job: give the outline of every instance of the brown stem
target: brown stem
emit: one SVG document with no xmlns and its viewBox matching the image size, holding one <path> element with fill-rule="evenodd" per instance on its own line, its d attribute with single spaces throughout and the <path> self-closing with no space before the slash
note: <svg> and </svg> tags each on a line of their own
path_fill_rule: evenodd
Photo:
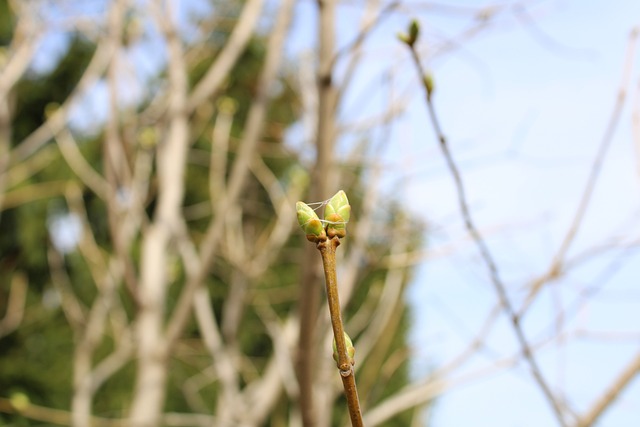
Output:
<svg viewBox="0 0 640 427">
<path fill-rule="evenodd" d="M 334 237 L 318 243 L 317 247 L 321 254 L 324 268 L 327 297 L 331 320 L 332 327 L 338 355 L 338 366 L 343 384 L 352 426 L 357 427 L 363 427 L 363 423 L 355 379 L 355 375 L 353 367 L 348 356 L 340 307 L 337 280 L 335 251 L 340 242 L 339 237 Z"/>
</svg>

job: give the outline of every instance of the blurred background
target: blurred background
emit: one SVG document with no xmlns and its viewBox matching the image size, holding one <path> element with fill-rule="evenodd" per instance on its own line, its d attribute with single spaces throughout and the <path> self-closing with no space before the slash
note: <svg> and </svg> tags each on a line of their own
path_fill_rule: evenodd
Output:
<svg viewBox="0 0 640 427">
<path fill-rule="evenodd" d="M 640 253 L 640 63 L 637 43 L 640 3 L 566 0 L 512 1 L 276 1 L 0 0 L 0 426 L 345 426 L 350 424 L 332 351 L 320 256 L 296 224 L 295 201 L 321 202 L 344 188 L 353 207 L 348 233 L 338 251 L 338 275 L 345 326 L 356 347 L 356 374 L 365 426 L 634 426 L 640 424 Z M 435 83 L 431 101 L 454 163 L 447 163 L 430 117 L 422 81 L 408 47 L 397 39 L 415 18 L 421 26 L 415 52 Z M 452 164 L 461 176 L 464 192 L 455 183 Z"/>
</svg>

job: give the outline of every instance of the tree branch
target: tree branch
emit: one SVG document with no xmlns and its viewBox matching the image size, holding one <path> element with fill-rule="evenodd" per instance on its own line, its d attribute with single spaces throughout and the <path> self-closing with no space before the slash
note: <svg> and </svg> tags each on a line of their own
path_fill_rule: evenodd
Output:
<svg viewBox="0 0 640 427">
<path fill-rule="evenodd" d="M 415 46 L 415 37 L 412 43 L 406 42 L 425 92 L 425 98 L 429 116 L 437 139 L 448 168 L 453 178 L 457 194 L 459 207 L 467 230 L 472 237 L 489 272 L 490 278 L 500 302 L 510 321 L 525 359 L 530 368 L 531 372 L 551 407 L 560 425 L 566 427 L 567 425 L 562 408 L 547 383 L 534 356 L 521 325 L 520 320 L 507 294 L 506 287 L 499 274 L 497 265 L 486 243 L 474 223 L 466 198 L 464 186 L 460 172 L 455 162 L 440 124 L 432 98 L 433 82 L 429 82 L 430 78 L 423 67 Z"/>
</svg>

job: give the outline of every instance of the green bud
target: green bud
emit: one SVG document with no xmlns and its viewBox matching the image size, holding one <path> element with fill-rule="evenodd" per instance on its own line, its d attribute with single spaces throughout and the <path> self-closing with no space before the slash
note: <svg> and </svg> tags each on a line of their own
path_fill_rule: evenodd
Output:
<svg viewBox="0 0 640 427">
<path fill-rule="evenodd" d="M 344 191 L 341 190 L 333 196 L 325 207 L 324 218 L 328 223 L 327 226 L 327 233 L 329 237 L 337 236 L 340 238 L 345 237 L 346 233 L 346 225 L 350 218 L 351 207 Z"/>
<path fill-rule="evenodd" d="M 25 393 L 19 392 L 15 392 L 8 398 L 11 404 L 18 412 L 22 412 L 26 410 L 30 405 L 30 401 L 29 397 Z"/>
<path fill-rule="evenodd" d="M 398 33 L 397 37 L 401 41 L 406 44 L 410 46 L 414 45 L 418 38 L 420 29 L 418 21 L 414 19 L 410 24 L 408 30 L 408 34 L 402 33 Z"/>
<path fill-rule="evenodd" d="M 427 96 L 430 98 L 433 92 L 434 88 L 434 81 L 433 76 L 431 73 L 427 73 L 423 78 L 423 82 L 427 92 Z"/>
<path fill-rule="evenodd" d="M 355 352 L 355 347 L 354 347 L 351 339 L 345 331 L 344 336 L 345 340 L 346 348 L 349 359 L 350 364 L 353 365 L 355 364 L 355 358 L 354 360 Z M 334 338 L 333 343 L 333 357 L 336 362 L 339 360 L 336 342 Z"/>
<path fill-rule="evenodd" d="M 406 44 L 410 44 L 409 37 L 407 34 L 401 33 L 397 33 L 397 38 L 402 42 Z"/>
<path fill-rule="evenodd" d="M 308 240 L 313 241 L 326 240 L 326 234 L 323 226 L 315 211 L 303 202 L 299 201 L 296 204 L 298 223 L 306 234 Z"/>
<path fill-rule="evenodd" d="M 419 35 L 420 30 L 418 21 L 414 19 L 411 23 L 409 27 L 409 41 L 412 46 L 415 42 L 416 42 Z"/>
</svg>

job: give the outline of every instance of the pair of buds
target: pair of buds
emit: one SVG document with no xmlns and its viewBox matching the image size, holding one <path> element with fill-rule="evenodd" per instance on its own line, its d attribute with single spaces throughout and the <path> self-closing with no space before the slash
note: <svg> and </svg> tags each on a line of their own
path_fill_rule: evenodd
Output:
<svg viewBox="0 0 640 427">
<path fill-rule="evenodd" d="M 341 238 L 346 236 L 346 223 L 349 221 L 351 209 L 346 195 L 344 191 L 340 190 L 326 203 L 324 213 L 324 219 L 321 221 L 315 211 L 305 203 L 300 201 L 296 203 L 297 216 L 299 224 L 305 233 L 308 240 L 314 242 L 324 241 L 335 236 Z"/>
</svg>

